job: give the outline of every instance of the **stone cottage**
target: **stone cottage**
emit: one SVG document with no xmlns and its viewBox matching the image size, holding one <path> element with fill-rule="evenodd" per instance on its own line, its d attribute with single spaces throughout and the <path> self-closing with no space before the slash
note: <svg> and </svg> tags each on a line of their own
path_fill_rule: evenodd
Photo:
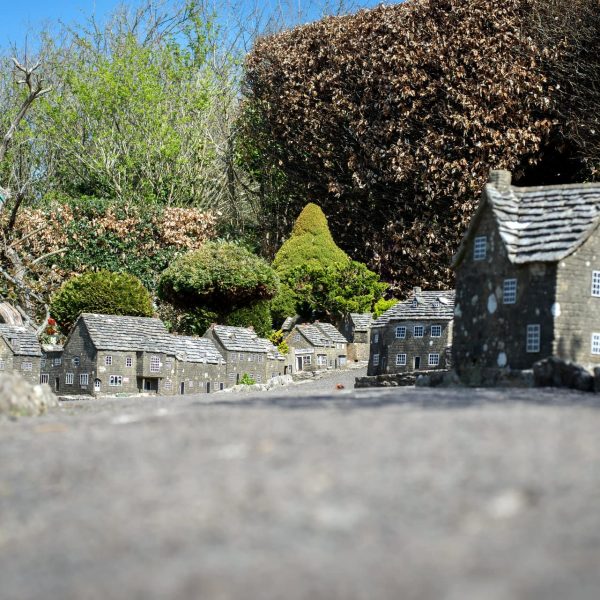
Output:
<svg viewBox="0 0 600 600">
<path fill-rule="evenodd" d="M 445 369 L 450 366 L 450 349 L 452 338 L 455 291 L 423 291 L 417 286 L 405 301 L 397 303 L 372 323 L 368 376 L 416 371 Z"/>
<path fill-rule="evenodd" d="M 373 320 L 373 313 L 350 313 L 344 318 L 340 324 L 339 329 L 342 334 L 348 341 L 347 352 L 349 361 L 366 361 L 369 359 L 370 343 L 370 327 Z"/>
<path fill-rule="evenodd" d="M 62 345 L 56 344 L 42 344 L 42 354 L 40 372 L 40 382 L 47 383 L 56 391 L 61 391 L 61 380 L 64 384 L 63 359 L 63 355 L 64 349 Z"/>
<path fill-rule="evenodd" d="M 11 325 L 0 322 L 0 372 L 17 372 L 30 383 L 36 384 L 40 382 L 40 371 L 42 355 L 42 350 L 35 333 L 23 326 Z M 41 382 L 48 383 L 46 380 Z"/>
<path fill-rule="evenodd" d="M 285 339 L 290 349 L 290 353 L 294 361 L 293 371 L 332 369 L 343 367 L 347 362 L 347 340 L 334 326 L 328 323 L 317 322 L 312 324 L 299 324 L 295 326 Z"/>
<path fill-rule="evenodd" d="M 220 353 L 225 357 L 226 365 L 226 376 L 227 380 L 226 387 L 230 387 L 238 383 L 245 373 L 258 383 L 264 383 L 272 377 L 275 372 L 279 374 L 281 370 L 281 362 L 285 363 L 285 359 L 268 340 L 259 337 L 253 329 L 240 327 L 212 324 L 203 336 L 212 340 Z M 283 372 L 287 371 L 284 364 Z"/>
<path fill-rule="evenodd" d="M 529 369 L 538 360 L 551 356 L 578 363 L 589 368 L 600 364 L 600 184 L 578 184 L 522 188 L 511 185 L 511 174 L 507 171 L 492 171 L 479 205 L 453 263 L 456 274 L 456 299 L 453 353 L 455 368 L 464 381 L 475 384 L 484 382 L 498 369 Z"/>
</svg>

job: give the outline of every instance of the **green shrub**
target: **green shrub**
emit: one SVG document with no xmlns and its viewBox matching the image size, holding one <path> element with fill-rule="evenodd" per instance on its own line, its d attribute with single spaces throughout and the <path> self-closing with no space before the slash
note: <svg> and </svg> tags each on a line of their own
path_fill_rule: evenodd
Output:
<svg viewBox="0 0 600 600">
<path fill-rule="evenodd" d="M 326 218 L 322 210 L 315 204 L 309 203 L 304 208 L 296 220 L 290 237 L 281 247 L 275 257 L 273 264 L 278 273 L 283 274 L 295 268 L 309 264 L 327 265 L 346 264 L 350 261 L 349 257 L 336 245 L 331 235 Z"/>
<path fill-rule="evenodd" d="M 256 384 L 256 382 L 249 374 L 245 373 L 244 373 L 242 377 L 240 379 L 238 383 L 242 385 L 252 385 Z"/>
<path fill-rule="evenodd" d="M 200 249 L 177 258 L 161 275 L 158 287 L 158 294 L 160 298 L 187 310 L 193 307 L 203 307 L 221 314 L 226 314 L 236 309 L 251 305 L 260 300 L 268 300 L 277 293 L 279 285 L 278 276 L 265 260 L 253 254 L 242 246 L 227 242 L 208 242 Z"/>
<path fill-rule="evenodd" d="M 267 301 L 260 301 L 248 307 L 243 307 L 235 310 L 225 317 L 225 324 L 228 325 L 242 327 L 253 327 L 256 333 L 261 337 L 267 337 L 272 330 L 272 321 L 270 309 L 270 303 Z"/>
<path fill-rule="evenodd" d="M 277 327 L 281 326 L 286 318 L 292 316 L 296 315 L 297 311 L 296 304 L 296 297 L 294 293 L 287 284 L 282 283 L 278 293 L 271 301 L 271 312 L 273 324 Z"/>
<path fill-rule="evenodd" d="M 280 353 L 285 354 L 289 354 L 289 347 L 284 339 L 284 335 L 282 330 L 271 331 L 271 333 L 269 336 L 269 341 L 276 346 Z"/>
<path fill-rule="evenodd" d="M 144 316 L 149 317 L 153 315 L 152 301 L 150 295 L 139 279 L 132 275 L 101 270 L 101 271 L 84 273 L 67 280 L 56 293 L 52 295 L 50 302 L 50 313 L 64 332 L 69 331 L 80 314 L 84 312 L 117 315 Z"/>
<path fill-rule="evenodd" d="M 373 318 L 375 319 L 380 317 L 384 313 L 398 303 L 398 300 L 394 298 L 387 300 L 389 299 L 380 298 L 375 304 L 373 308 Z"/>
</svg>

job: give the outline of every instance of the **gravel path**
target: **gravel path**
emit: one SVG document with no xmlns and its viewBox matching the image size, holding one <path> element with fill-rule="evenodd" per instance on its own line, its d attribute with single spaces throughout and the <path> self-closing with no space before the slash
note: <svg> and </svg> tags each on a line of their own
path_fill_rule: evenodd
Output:
<svg viewBox="0 0 600 600">
<path fill-rule="evenodd" d="M 44 599 L 313 599 L 580 600 L 600 598 L 600 399 L 592 395 L 546 390 L 461 390 L 395 389 L 331 391 L 339 377 L 332 377 L 310 391 L 316 382 L 258 396 L 222 394 L 180 398 L 131 398 L 65 403 L 44 417 L 0 423 L 0 596 L 1 600 Z"/>
</svg>

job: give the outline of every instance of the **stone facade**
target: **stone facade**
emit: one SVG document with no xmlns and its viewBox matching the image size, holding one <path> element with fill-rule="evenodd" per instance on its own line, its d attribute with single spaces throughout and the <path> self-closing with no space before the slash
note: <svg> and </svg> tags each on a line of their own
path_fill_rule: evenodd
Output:
<svg viewBox="0 0 600 600">
<path fill-rule="evenodd" d="M 18 372 L 28 383 L 37 384 L 40 382 L 40 368 L 42 356 L 42 350 L 35 334 L 31 331 L 22 326 L 11 325 L 0 323 L 0 372 Z"/>
<path fill-rule="evenodd" d="M 600 207 L 600 184 L 520 188 L 510 185 L 510 172 L 498 171 L 493 173 L 482 195 L 482 200 L 454 261 L 456 276 L 456 297 L 453 357 L 456 370 L 465 382 L 475 384 L 489 379 L 489 371 L 500 369 L 522 370 L 531 368 L 536 361 L 552 356 L 591 368 L 600 364 L 600 236 L 598 230 Z"/>
<path fill-rule="evenodd" d="M 395 305 L 374 321 L 371 327 L 371 339 L 368 369 L 368 376 L 442 369 L 448 369 L 450 365 L 450 348 L 452 340 L 454 301 L 454 291 L 424 291 L 416 287 L 409 298 Z"/>
<path fill-rule="evenodd" d="M 351 313 L 343 319 L 339 325 L 339 329 L 342 334 L 348 341 L 347 352 L 349 361 L 368 361 L 370 348 L 370 328 L 372 321 L 372 313 Z"/>
<path fill-rule="evenodd" d="M 295 326 L 285 339 L 290 349 L 290 353 L 294 360 L 293 371 L 330 369 L 343 368 L 347 362 L 347 339 L 331 324 L 317 322 L 313 324 L 299 324 Z"/>
<path fill-rule="evenodd" d="M 291 373 L 291 366 L 285 356 L 278 352 L 276 348 L 268 340 L 261 338 L 250 328 L 237 327 L 213 324 L 205 333 L 204 337 L 212 340 L 220 353 L 226 358 L 226 387 L 230 387 L 239 383 L 245 373 L 257 383 L 264 383 L 275 376 Z"/>
</svg>

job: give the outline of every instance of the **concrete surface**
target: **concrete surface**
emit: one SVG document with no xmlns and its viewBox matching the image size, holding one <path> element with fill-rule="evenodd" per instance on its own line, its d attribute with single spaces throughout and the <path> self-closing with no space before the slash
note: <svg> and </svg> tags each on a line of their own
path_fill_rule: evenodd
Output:
<svg viewBox="0 0 600 600">
<path fill-rule="evenodd" d="M 0 599 L 34 599 L 307 599 L 596 600 L 600 597 L 600 399 L 593 394 L 548 390 L 479 390 L 407 388 L 335 391 L 340 374 L 322 380 L 258 396 L 222 394 L 180 398 L 131 398 L 65 403 L 45 416 L 0 423 Z"/>
</svg>

